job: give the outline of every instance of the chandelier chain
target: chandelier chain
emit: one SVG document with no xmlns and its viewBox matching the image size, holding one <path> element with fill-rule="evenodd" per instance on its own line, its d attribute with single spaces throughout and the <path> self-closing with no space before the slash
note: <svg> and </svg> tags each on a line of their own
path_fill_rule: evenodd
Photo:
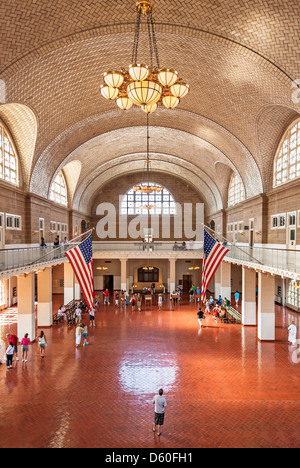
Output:
<svg viewBox="0 0 300 468">
<path fill-rule="evenodd" d="M 149 16 L 147 18 L 148 31 L 149 41 L 150 57 L 150 61 L 151 69 L 153 69 L 153 46 L 151 32 L 151 24 Z"/>
<path fill-rule="evenodd" d="M 141 10 L 139 10 L 137 15 L 137 19 L 136 24 L 134 42 L 132 56 L 132 63 L 137 63 L 138 48 L 139 40 L 140 29 L 141 17 Z"/>
<path fill-rule="evenodd" d="M 158 69 L 160 69 L 160 65 L 158 53 L 158 49 L 156 39 L 154 23 L 152 12 L 150 14 L 150 20 L 152 28 L 152 33 L 153 45 L 156 58 L 157 66 Z"/>
</svg>

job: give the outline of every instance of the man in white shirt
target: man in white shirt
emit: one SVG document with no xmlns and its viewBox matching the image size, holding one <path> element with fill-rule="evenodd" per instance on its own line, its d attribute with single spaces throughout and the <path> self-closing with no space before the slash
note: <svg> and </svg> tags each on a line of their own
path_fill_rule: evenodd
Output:
<svg viewBox="0 0 300 468">
<path fill-rule="evenodd" d="M 163 389 L 159 389 L 159 394 L 154 396 L 153 401 L 154 406 L 155 404 L 155 415 L 153 428 L 153 432 L 156 432 L 156 426 L 158 430 L 158 436 L 162 435 L 161 434 L 161 427 L 164 423 L 165 408 L 167 405 L 165 398 L 163 396 Z"/>
<path fill-rule="evenodd" d="M 294 320 L 293 319 L 288 328 L 289 334 L 288 341 L 294 345 L 296 344 L 297 338 L 297 328 L 294 322 Z"/>
</svg>

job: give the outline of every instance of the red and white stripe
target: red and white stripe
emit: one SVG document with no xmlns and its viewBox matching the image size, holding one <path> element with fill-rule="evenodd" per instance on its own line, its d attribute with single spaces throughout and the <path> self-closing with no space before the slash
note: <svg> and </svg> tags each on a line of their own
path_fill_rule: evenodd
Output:
<svg viewBox="0 0 300 468">
<path fill-rule="evenodd" d="M 229 250 L 224 247 L 219 243 L 217 242 L 211 251 L 207 259 L 204 254 L 203 259 L 202 284 L 202 291 L 201 295 L 202 297 L 202 301 L 205 302 L 206 300 L 206 293 L 209 285 L 211 281 L 222 261 L 225 256 Z"/>
<path fill-rule="evenodd" d="M 93 260 L 87 265 L 82 254 L 79 248 L 80 247 L 76 247 L 65 253 L 68 259 L 72 266 L 74 272 L 78 281 L 82 292 L 85 298 L 89 310 L 92 310 L 95 296 L 94 285 L 93 264 Z"/>
</svg>

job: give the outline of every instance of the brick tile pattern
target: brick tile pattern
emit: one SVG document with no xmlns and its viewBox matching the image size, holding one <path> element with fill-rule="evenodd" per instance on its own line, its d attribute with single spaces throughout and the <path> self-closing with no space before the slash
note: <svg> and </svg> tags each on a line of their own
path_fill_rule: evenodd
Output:
<svg viewBox="0 0 300 468">
<path fill-rule="evenodd" d="M 291 357 L 293 350 L 288 346 L 286 326 L 290 312 L 276 309 L 276 343 L 258 343 L 256 327 L 244 328 L 238 325 L 216 325 L 211 317 L 199 334 L 195 307 L 186 303 L 173 309 L 167 300 L 161 313 L 157 311 L 156 306 L 144 308 L 141 313 L 101 306 L 96 313 L 96 327 L 90 330 L 88 347 L 75 350 L 75 329 L 62 324 L 46 331 L 49 344 L 44 361 L 39 357 L 37 345 L 31 345 L 28 364 L 19 362 L 11 372 L 0 367 L 1 415 L 1 447 L 103 447 L 107 448 L 126 447 L 149 448 L 230 447 L 298 447 L 300 442 L 300 429 L 297 417 L 300 408 L 299 391 L 300 376 L 298 364 L 292 362 Z M 152 399 L 160 386 L 164 387 L 168 405 L 162 438 L 152 433 L 153 410 Z M 1 339 L 8 331 L 14 332 L 14 325 L 0 328 Z M 58 296 L 54 296 L 54 311 L 62 299 Z"/>
</svg>

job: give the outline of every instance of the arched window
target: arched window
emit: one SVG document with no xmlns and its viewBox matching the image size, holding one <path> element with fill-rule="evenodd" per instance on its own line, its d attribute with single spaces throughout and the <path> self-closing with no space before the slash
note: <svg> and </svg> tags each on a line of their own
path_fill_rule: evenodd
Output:
<svg viewBox="0 0 300 468">
<path fill-rule="evenodd" d="M 297 309 L 300 308 L 300 289 L 299 285 L 296 281 L 290 280 L 288 290 L 288 297 L 287 302 L 291 305 L 297 308 Z"/>
<path fill-rule="evenodd" d="M 228 207 L 233 206 L 245 200 L 245 192 L 242 180 L 241 179 L 238 175 L 234 173 L 231 178 L 228 191 Z"/>
<path fill-rule="evenodd" d="M 6 299 L 5 288 L 4 281 L 2 280 L 0 280 L 0 307 L 6 304 Z"/>
<path fill-rule="evenodd" d="M 18 168 L 18 160 L 17 153 L 11 138 L 6 130 L 0 122 L 0 179 L 11 183 L 15 185 L 19 185 Z"/>
<path fill-rule="evenodd" d="M 165 188 L 157 184 L 151 183 L 149 185 L 161 188 L 161 191 L 154 191 L 150 194 L 145 194 L 140 191 L 135 191 L 134 188 L 130 189 L 123 199 L 121 206 L 121 214 L 126 215 L 137 215 L 150 213 L 152 215 L 176 215 L 176 203 L 169 191 Z M 147 186 L 147 183 L 141 183 L 140 186 Z"/>
<path fill-rule="evenodd" d="M 285 134 L 277 152 L 274 163 L 274 172 L 273 187 L 275 188 L 296 178 L 300 177 L 300 118 L 297 122 L 292 124 L 289 128 Z"/>
<path fill-rule="evenodd" d="M 51 187 L 50 194 L 50 199 L 55 202 L 61 205 L 67 206 L 68 204 L 67 192 L 67 188 L 64 176 L 61 170 L 58 175 L 56 177 Z"/>
</svg>

